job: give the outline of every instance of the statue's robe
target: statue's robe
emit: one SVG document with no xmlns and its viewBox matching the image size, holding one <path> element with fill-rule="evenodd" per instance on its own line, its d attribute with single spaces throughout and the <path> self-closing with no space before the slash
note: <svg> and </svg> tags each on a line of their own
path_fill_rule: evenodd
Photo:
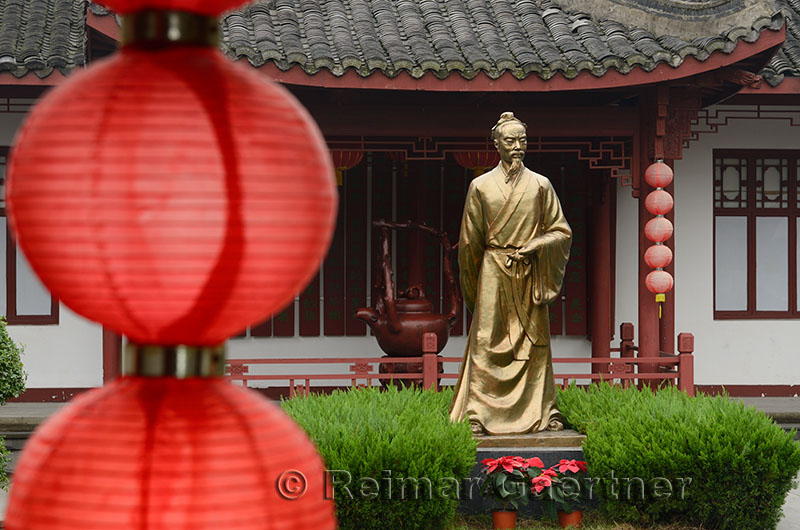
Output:
<svg viewBox="0 0 800 530">
<path fill-rule="evenodd" d="M 525 169 L 512 184 L 506 183 L 503 169 L 498 165 L 495 169 L 473 180 L 467 193 L 461 228 L 458 251 L 461 284 L 466 305 L 473 314 L 467 345 L 451 409 L 451 418 L 456 421 L 466 418 L 478 421 L 489 434 L 518 434 L 546 430 L 551 420 L 562 420 L 555 401 L 555 386 L 551 357 L 548 306 L 559 294 L 569 253 L 572 234 L 552 185 L 546 177 Z M 541 243 L 539 250 L 524 261 L 512 261 L 508 255 L 535 239 Z"/>
</svg>

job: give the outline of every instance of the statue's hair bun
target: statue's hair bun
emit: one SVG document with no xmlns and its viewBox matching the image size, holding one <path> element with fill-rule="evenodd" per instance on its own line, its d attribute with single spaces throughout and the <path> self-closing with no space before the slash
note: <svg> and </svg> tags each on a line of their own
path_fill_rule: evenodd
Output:
<svg viewBox="0 0 800 530">
<path fill-rule="evenodd" d="M 513 112 L 506 111 L 501 114 L 499 120 L 494 126 L 491 131 L 491 138 L 496 139 L 499 133 L 499 129 L 501 125 L 511 122 L 516 122 L 522 125 L 526 130 L 528 126 L 523 122 L 514 116 Z"/>
</svg>

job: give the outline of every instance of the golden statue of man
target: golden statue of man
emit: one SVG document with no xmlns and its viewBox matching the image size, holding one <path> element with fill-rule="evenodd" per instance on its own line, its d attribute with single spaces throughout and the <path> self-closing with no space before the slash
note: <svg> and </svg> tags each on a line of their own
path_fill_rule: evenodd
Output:
<svg viewBox="0 0 800 530">
<path fill-rule="evenodd" d="M 509 112 L 504 112 L 492 130 L 492 139 L 502 159 L 497 167 L 473 180 L 468 189 L 463 215 L 458 250 L 460 276 L 464 299 L 473 316 L 466 349 L 450 413 L 454 422 L 468 417 L 474 434 L 516 434 L 563 429 L 563 420 L 557 408 L 550 342 L 548 306 L 559 294 L 569 253 L 572 233 L 553 187 L 547 178 L 524 167 L 523 160 L 527 146 L 526 125 Z"/>
</svg>

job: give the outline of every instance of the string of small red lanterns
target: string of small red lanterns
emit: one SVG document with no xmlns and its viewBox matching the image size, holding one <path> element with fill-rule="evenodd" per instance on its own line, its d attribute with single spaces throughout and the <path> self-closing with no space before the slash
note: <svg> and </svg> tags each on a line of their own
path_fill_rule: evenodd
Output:
<svg viewBox="0 0 800 530">
<path fill-rule="evenodd" d="M 248 68 L 227 60 L 216 48 L 219 13 L 242 4 L 242 0 L 106 0 L 105 5 L 123 15 L 121 52 L 76 74 L 46 95 L 30 114 L 15 143 L 8 168 L 7 208 L 15 239 L 50 292 L 76 312 L 129 338 L 125 361 L 127 375 L 105 387 L 89 391 L 53 416 L 28 441 L 15 473 L 4 525 L 10 530 L 82 530 L 93 528 L 125 530 L 238 528 L 335 529 L 333 502 L 324 495 L 324 464 L 306 434 L 277 407 L 251 391 L 235 387 L 223 379 L 225 339 L 282 309 L 317 271 L 333 232 L 337 196 L 330 157 L 319 129 L 289 92 Z"/>
<path fill-rule="evenodd" d="M 645 206 L 648 212 L 656 216 L 645 225 L 645 235 L 653 244 L 645 251 L 644 259 L 648 266 L 654 269 L 645 277 L 645 284 L 648 290 L 655 294 L 656 301 L 659 305 L 659 318 L 661 318 L 661 304 L 667 300 L 665 294 L 673 288 L 674 282 L 672 275 L 664 270 L 671 262 L 673 258 L 673 252 L 664 243 L 672 237 L 673 231 L 673 224 L 664 216 L 672 210 L 674 203 L 672 196 L 663 189 L 673 181 L 673 172 L 669 166 L 660 160 L 647 168 L 645 172 L 645 180 L 652 187 L 656 189 L 648 194 L 645 200 Z"/>
</svg>

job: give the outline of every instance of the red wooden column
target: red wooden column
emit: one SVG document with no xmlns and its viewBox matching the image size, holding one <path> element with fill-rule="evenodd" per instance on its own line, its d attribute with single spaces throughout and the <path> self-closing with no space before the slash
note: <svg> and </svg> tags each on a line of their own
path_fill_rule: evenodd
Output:
<svg viewBox="0 0 800 530">
<path fill-rule="evenodd" d="M 666 300 L 662 304 L 662 314 L 659 323 L 659 352 L 674 353 L 675 349 L 675 289 L 674 288 L 668 293 L 666 293 Z M 664 243 L 673 253 L 673 259 L 670 263 L 664 270 L 675 278 L 675 247 L 676 233 L 673 231 L 673 236 Z M 675 207 L 664 216 L 675 225 Z M 674 197 L 674 191 L 675 179 L 671 184 L 664 189 Z M 674 160 L 668 159 L 664 162 L 674 170 Z"/>
<path fill-rule="evenodd" d="M 102 334 L 103 362 L 103 384 L 109 383 L 121 375 L 121 349 L 122 343 L 120 335 L 103 327 Z"/>
<path fill-rule="evenodd" d="M 638 172 L 638 295 L 638 329 L 639 357 L 657 357 L 660 347 L 660 328 L 658 307 L 653 295 L 645 285 L 645 278 L 651 269 L 644 260 L 644 253 L 651 243 L 645 235 L 644 228 L 647 222 L 653 217 L 645 208 L 645 198 L 653 189 L 646 182 L 644 178 L 645 171 L 659 153 L 663 156 L 663 139 L 666 132 L 666 122 L 668 93 L 663 90 L 654 89 L 649 91 L 643 91 L 640 98 L 639 167 L 635 168 Z M 639 371 L 645 373 L 657 372 L 657 364 L 639 365 Z"/>
<path fill-rule="evenodd" d="M 701 93 L 698 89 L 658 87 L 645 90 L 640 94 L 640 129 L 638 141 L 639 172 L 634 179 L 634 185 L 638 185 L 639 211 L 639 356 L 646 357 L 658 356 L 660 352 L 673 353 L 675 346 L 675 317 L 674 288 L 666 294 L 666 300 L 662 305 L 662 314 L 659 320 L 658 305 L 643 283 L 650 269 L 644 261 L 644 253 L 650 244 L 644 233 L 644 226 L 652 216 L 645 208 L 645 198 L 653 189 L 644 180 L 644 172 L 649 165 L 658 160 L 662 160 L 672 168 L 674 160 L 682 158 L 683 140 L 691 134 L 691 123 L 702 104 Z M 678 281 L 674 273 L 676 232 L 665 244 L 673 251 L 673 261 L 664 269 Z M 639 367 L 641 372 L 652 372 L 658 370 L 657 363 Z M 664 189 L 674 197 L 675 181 L 681 177 L 676 174 L 673 182 Z M 674 224 L 675 208 L 664 216 Z"/>
<path fill-rule="evenodd" d="M 592 224 L 590 269 L 591 279 L 591 295 L 589 305 L 589 311 L 591 326 L 592 358 L 610 358 L 610 343 L 612 334 L 611 295 L 612 273 L 611 245 L 612 215 L 611 209 L 613 188 L 613 181 L 605 174 L 603 174 L 593 182 Z M 603 373 L 608 372 L 608 365 L 596 365 L 591 368 L 594 373 Z"/>
</svg>

